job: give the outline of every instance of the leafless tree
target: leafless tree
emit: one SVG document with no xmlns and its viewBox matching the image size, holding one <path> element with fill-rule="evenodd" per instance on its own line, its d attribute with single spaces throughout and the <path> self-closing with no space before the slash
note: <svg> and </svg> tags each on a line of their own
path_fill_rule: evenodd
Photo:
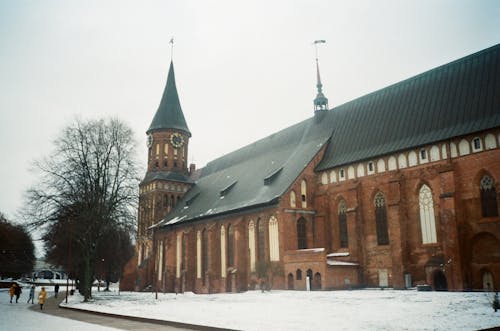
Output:
<svg viewBox="0 0 500 331">
<path fill-rule="evenodd" d="M 80 280 L 80 290 L 87 301 L 91 296 L 91 288 L 97 262 L 99 258 L 97 250 L 107 238 L 107 234 L 114 231 L 132 231 L 135 227 L 135 213 L 138 197 L 137 186 L 138 182 L 135 143 L 131 129 L 117 119 L 102 120 L 77 120 L 64 129 L 61 134 L 54 142 L 55 148 L 51 155 L 35 163 L 35 169 L 40 172 L 40 183 L 28 191 L 27 197 L 28 201 L 26 214 L 32 226 L 41 227 L 45 233 L 43 238 L 50 256 L 66 254 L 72 249 L 75 261 L 70 266 L 78 265 Z"/>
</svg>

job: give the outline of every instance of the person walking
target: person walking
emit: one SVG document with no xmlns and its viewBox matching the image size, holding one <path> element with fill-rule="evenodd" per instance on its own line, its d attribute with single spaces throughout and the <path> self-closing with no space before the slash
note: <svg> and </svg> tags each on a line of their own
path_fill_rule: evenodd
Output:
<svg viewBox="0 0 500 331">
<path fill-rule="evenodd" d="M 19 298 L 22 292 L 21 287 L 17 284 L 13 284 L 15 285 L 14 289 L 14 293 L 16 297 L 16 303 L 18 303 Z"/>
<path fill-rule="evenodd" d="M 27 303 L 31 302 L 30 301 L 30 299 L 33 305 L 34 303 L 35 289 L 35 285 L 32 285 L 30 289 L 29 296 Z"/>
<path fill-rule="evenodd" d="M 59 290 L 59 285 L 57 282 L 54 287 L 55 297 L 56 298 L 57 298 Z"/>
<path fill-rule="evenodd" d="M 11 304 L 12 302 L 12 300 L 14 296 L 15 292 L 15 286 L 18 284 L 14 283 L 13 283 L 9 289 L 10 301 Z"/>
<path fill-rule="evenodd" d="M 42 311 L 43 307 L 47 294 L 46 290 L 45 292 L 45 287 L 42 287 L 40 292 L 38 296 L 38 303 L 40 304 L 40 308 Z"/>
</svg>

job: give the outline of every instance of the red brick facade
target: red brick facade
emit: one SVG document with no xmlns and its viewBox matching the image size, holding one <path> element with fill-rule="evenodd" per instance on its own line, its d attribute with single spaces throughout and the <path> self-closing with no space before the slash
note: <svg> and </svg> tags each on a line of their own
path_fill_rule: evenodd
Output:
<svg viewBox="0 0 500 331">
<path fill-rule="evenodd" d="M 323 151 L 316 156 L 292 185 L 276 206 L 257 211 L 232 215 L 155 230 L 152 250 L 154 263 L 151 285 L 161 291 L 208 293 L 243 291 L 259 287 L 260 282 L 256 271 L 251 265 L 252 253 L 259 263 L 257 243 L 251 251 L 249 222 L 254 221 L 254 241 L 258 241 L 257 219 L 263 223 L 265 260 L 270 260 L 270 233 L 269 220 L 274 216 L 278 223 L 279 261 L 272 283 L 273 288 L 303 290 L 307 288 L 306 279 L 309 274 L 311 289 L 324 289 L 387 286 L 397 288 L 430 283 L 434 288 L 455 290 L 482 289 L 490 282 L 489 286 L 498 288 L 500 273 L 500 216 L 482 218 L 480 180 L 486 173 L 496 181 L 500 176 L 499 130 L 463 138 L 470 143 L 479 136 L 483 147 L 487 133 L 495 137 L 495 148 L 472 151 L 465 155 L 466 151 L 451 151 L 450 145 L 459 146 L 459 140 L 435 144 L 441 149 L 437 160 L 417 160 L 417 164 L 392 170 L 375 168 L 373 174 L 368 174 L 368 162 L 361 164 L 366 168 L 364 176 L 349 174 L 341 181 L 339 169 L 333 169 L 338 179 L 332 183 L 329 171 L 327 184 L 323 182 L 323 174 L 314 171 L 316 165 L 321 159 Z M 424 184 L 431 188 L 437 239 L 435 243 L 422 244 L 419 191 Z M 384 195 L 389 245 L 378 245 L 374 199 L 379 191 Z M 222 270 L 222 259 L 228 260 L 227 232 L 225 238 L 225 252 L 221 255 L 221 226 L 227 230 L 229 225 L 234 228 L 233 251 L 233 264 L 226 263 L 225 276 Z M 340 248 L 338 205 L 342 199 L 347 205 L 346 215 L 348 247 Z M 207 231 L 207 267 L 198 272 L 198 258 L 202 258 L 202 245 L 198 241 L 198 234 Z M 302 217 L 305 221 L 305 249 L 298 249 L 297 221 Z M 306 206 L 302 206 L 301 183 L 304 179 L 307 186 Z M 158 271 L 160 265 L 158 248 L 161 241 L 163 246 L 162 270 Z M 293 190 L 296 196 L 296 207 L 291 207 L 290 196 Z M 178 247 L 183 247 L 182 260 L 178 268 Z M 381 158 L 386 168 L 391 156 Z M 177 244 L 180 233 L 183 237 L 183 244 Z M 427 155 L 433 146 L 426 146 Z M 411 151 L 405 151 L 401 154 L 408 156 Z"/>
</svg>

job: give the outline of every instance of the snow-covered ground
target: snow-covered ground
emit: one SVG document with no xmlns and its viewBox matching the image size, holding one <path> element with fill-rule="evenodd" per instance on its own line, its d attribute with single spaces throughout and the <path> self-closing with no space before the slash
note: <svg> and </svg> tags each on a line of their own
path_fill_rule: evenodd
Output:
<svg viewBox="0 0 500 331">
<path fill-rule="evenodd" d="M 235 294 L 198 295 L 190 293 L 176 295 L 159 293 L 156 301 L 154 293 L 116 292 L 93 292 L 94 301 L 90 303 L 83 303 L 80 295 L 72 296 L 67 305 L 76 308 L 127 315 L 244 330 L 399 330 L 479 330 L 500 325 L 500 312 L 495 313 L 491 306 L 492 293 L 452 292 L 418 292 L 414 290 L 403 291 L 374 289 L 370 290 L 316 292 L 286 291 L 275 291 L 262 293 L 257 291 Z"/>
<path fill-rule="evenodd" d="M 4 289 L 0 290 L 0 330 L 5 331 L 24 331 L 39 330 L 62 331 L 86 331 L 90 330 L 95 331 L 116 331 L 119 329 L 110 328 L 54 316 L 37 312 L 30 309 L 31 304 L 27 304 L 29 293 L 29 287 L 25 286 L 21 295 L 18 303 L 9 303 L 10 297 L 8 293 L 8 289 Z M 40 287 L 36 287 L 36 293 L 40 291 Z M 53 296 L 53 292 L 48 292 L 48 296 Z M 37 302 L 35 298 L 35 306 Z"/>
</svg>

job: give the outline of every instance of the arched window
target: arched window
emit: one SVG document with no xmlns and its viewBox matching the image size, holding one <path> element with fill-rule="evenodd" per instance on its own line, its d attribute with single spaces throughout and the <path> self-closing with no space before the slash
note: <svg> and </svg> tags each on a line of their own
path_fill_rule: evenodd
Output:
<svg viewBox="0 0 500 331">
<path fill-rule="evenodd" d="M 248 231 L 249 245 L 250 265 L 251 272 L 255 272 L 255 268 L 256 256 L 255 257 L 256 249 L 255 244 L 256 240 L 255 233 L 255 224 L 253 220 L 251 220 L 249 224 Z"/>
<path fill-rule="evenodd" d="M 279 261 L 279 239 L 278 222 L 275 216 L 272 216 L 269 221 L 269 245 L 270 257 L 270 261 Z"/>
<path fill-rule="evenodd" d="M 298 249 L 306 249 L 307 247 L 307 236 L 306 221 L 305 219 L 301 217 L 297 222 L 297 235 L 298 245 Z"/>
<path fill-rule="evenodd" d="M 301 183 L 301 202 L 302 208 L 307 208 L 307 185 L 305 180 L 302 180 Z"/>
<path fill-rule="evenodd" d="M 226 254 L 226 235 L 224 225 L 222 225 L 220 231 L 221 231 L 220 236 L 220 242 L 221 262 L 221 278 L 225 278 L 227 274 Z"/>
<path fill-rule="evenodd" d="M 235 265 L 234 264 L 234 227 L 229 224 L 228 227 L 228 236 L 227 243 L 228 247 L 227 248 L 228 264 L 230 267 Z"/>
<path fill-rule="evenodd" d="M 348 238 L 347 221 L 346 210 L 347 210 L 345 201 L 341 200 L 339 203 L 338 212 L 339 225 L 340 241 L 340 247 L 343 248 L 347 248 L 348 246 Z"/>
<path fill-rule="evenodd" d="M 176 251 L 176 277 L 180 279 L 182 267 L 182 255 L 183 257 L 182 251 L 182 247 L 183 247 L 182 243 L 183 239 L 183 235 L 181 231 L 177 234 Z"/>
<path fill-rule="evenodd" d="M 481 180 L 480 185 L 480 190 L 482 213 L 482 217 L 494 217 L 498 216 L 497 194 L 493 178 L 488 175 L 484 175 Z"/>
<path fill-rule="evenodd" d="M 296 272 L 296 280 L 302 280 L 302 273 L 301 269 L 297 269 Z"/>
<path fill-rule="evenodd" d="M 265 228 L 264 221 L 263 221 L 259 219 L 257 222 L 258 231 L 257 244 L 258 255 L 258 259 L 261 263 L 265 261 Z"/>
<path fill-rule="evenodd" d="M 292 190 L 290 193 L 290 207 L 292 208 L 296 208 L 296 195 L 294 191 Z"/>
<path fill-rule="evenodd" d="M 201 278 L 202 276 L 202 252 L 201 233 L 199 230 L 197 233 L 197 238 L 196 242 L 197 246 L 197 278 Z"/>
<path fill-rule="evenodd" d="M 433 243 L 437 243 L 434 207 L 432 193 L 429 187 L 424 184 L 421 188 L 419 192 L 420 219 L 421 230 L 422 234 L 422 240 L 423 244 Z"/>
<path fill-rule="evenodd" d="M 208 245 L 208 232 L 205 228 L 202 232 L 202 281 L 203 285 L 205 285 L 205 281 L 206 277 L 205 277 L 208 271 L 209 258 Z"/>
<path fill-rule="evenodd" d="M 322 174 L 321 179 L 321 183 L 324 185 L 328 184 L 328 175 L 326 172 Z"/>
<path fill-rule="evenodd" d="M 389 245 L 389 241 L 387 219 L 386 207 L 384 195 L 380 192 L 376 194 L 374 201 L 375 208 L 376 224 L 377 241 L 378 245 Z"/>
</svg>

